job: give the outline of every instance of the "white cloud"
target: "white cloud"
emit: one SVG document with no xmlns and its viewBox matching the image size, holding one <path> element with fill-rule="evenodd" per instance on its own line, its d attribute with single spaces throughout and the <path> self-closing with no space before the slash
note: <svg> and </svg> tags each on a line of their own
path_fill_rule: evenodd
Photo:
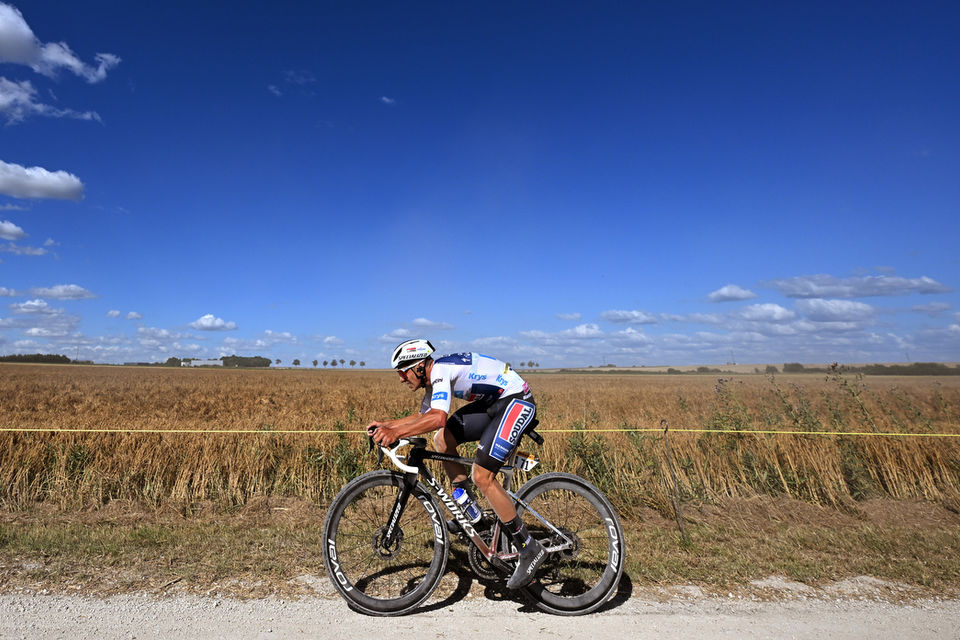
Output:
<svg viewBox="0 0 960 640">
<path fill-rule="evenodd" d="M 383 104 L 390 105 L 394 105 L 396 102 L 396 100 L 392 98 L 386 96 L 382 96 L 381 95 L 380 100 Z"/>
<path fill-rule="evenodd" d="M 874 308 L 867 304 L 848 300 L 802 299 L 796 303 L 795 308 L 807 318 L 816 322 L 853 322 L 869 318 L 874 314 Z"/>
<path fill-rule="evenodd" d="M 4 220 L 0 220 L 0 239 L 10 240 L 12 241 L 19 240 L 26 237 L 28 235 L 21 228 L 12 222 Z"/>
<path fill-rule="evenodd" d="M 344 344 L 343 340 L 335 336 L 327 336 L 322 340 L 323 344 L 330 346 L 339 346 Z"/>
<path fill-rule="evenodd" d="M 653 344 L 653 339 L 640 330 L 635 329 L 632 327 L 628 327 L 622 331 L 617 332 L 611 335 L 611 343 L 624 347 L 648 346 Z"/>
<path fill-rule="evenodd" d="M 35 299 L 21 303 L 11 304 L 10 307 L 14 314 L 56 314 L 62 312 L 62 309 L 53 309 L 45 300 L 39 299 Z"/>
<path fill-rule="evenodd" d="M 0 297 L 12 297 L 20 295 L 15 290 L 9 289 L 5 287 L 0 287 Z"/>
<path fill-rule="evenodd" d="M 931 317 L 938 317 L 951 308 L 951 304 L 940 302 L 934 302 L 924 305 L 917 305 L 912 307 L 912 311 L 927 315 Z"/>
<path fill-rule="evenodd" d="M 587 323 L 589 324 L 582 324 L 574 328 L 554 333 L 550 333 L 537 330 L 525 331 L 518 333 L 523 338 L 542 345 L 560 346 L 576 344 L 580 343 L 586 340 L 591 340 L 602 338 L 605 334 L 602 332 L 597 324 Z"/>
<path fill-rule="evenodd" d="M 30 295 L 47 298 L 66 300 L 71 300 L 92 299 L 98 297 L 84 288 L 74 284 L 67 284 L 63 285 L 56 285 L 52 287 L 31 288 Z"/>
<path fill-rule="evenodd" d="M 288 70 L 284 72 L 284 80 L 289 84 L 303 86 L 315 83 L 317 80 L 315 75 L 311 71 L 299 69 L 300 70 Z"/>
<path fill-rule="evenodd" d="M 708 301 L 715 302 L 741 301 L 757 297 L 756 294 L 751 291 L 742 288 L 734 284 L 729 284 L 713 292 L 708 295 Z"/>
<path fill-rule="evenodd" d="M 778 290 L 785 296 L 793 298 L 848 298 L 943 293 L 952 292 L 951 288 L 925 276 L 913 279 L 887 275 L 840 278 L 823 274 L 803 276 L 770 281 L 769 285 Z"/>
<path fill-rule="evenodd" d="M 57 118 L 69 118 L 90 121 L 101 121 L 100 115 L 93 111 L 79 112 L 69 109 L 61 109 L 38 101 L 34 87 L 29 81 L 14 82 L 0 76 L 0 114 L 5 115 L 8 125 L 17 124 L 32 116 L 39 116 Z"/>
<path fill-rule="evenodd" d="M 69 330 L 65 328 L 32 327 L 24 331 L 24 334 L 31 337 L 62 337 L 69 334 Z"/>
<path fill-rule="evenodd" d="M 398 328 L 387 334 L 384 334 L 378 337 L 378 342 L 391 343 L 397 343 L 415 337 L 414 333 L 408 329 Z"/>
<path fill-rule="evenodd" d="M 63 309 L 51 307 L 45 300 L 35 299 L 20 303 L 8 305 L 14 317 L 9 318 L 0 318 L 0 329 L 21 329 L 28 335 L 35 337 L 42 337 L 65 336 L 75 330 L 80 321 L 79 317 L 66 314 Z"/>
<path fill-rule="evenodd" d="M 296 344 L 298 341 L 297 337 L 289 332 L 277 332 L 270 330 L 265 330 L 264 335 L 264 341 L 268 342 L 271 344 L 283 343 L 292 344 Z"/>
<path fill-rule="evenodd" d="M 666 321 L 700 324 L 719 324 L 723 322 L 725 316 L 718 314 L 692 313 L 688 314 L 670 314 L 664 313 L 659 315 L 660 319 Z"/>
<path fill-rule="evenodd" d="M 567 321 L 579 321 L 581 318 L 581 314 L 577 312 L 573 313 L 560 313 L 556 314 L 556 318 Z"/>
<path fill-rule="evenodd" d="M 48 254 L 47 250 L 39 247 L 25 246 L 20 246 L 11 242 L 0 247 L 0 252 L 9 253 L 16 255 L 40 256 Z"/>
<path fill-rule="evenodd" d="M 61 69 L 66 69 L 91 83 L 99 82 L 105 79 L 107 72 L 119 64 L 120 58 L 113 54 L 99 53 L 95 54 L 96 66 L 85 64 L 75 55 L 66 43 L 58 42 L 44 44 L 35 36 L 18 9 L 8 4 L 0 3 L 0 61 L 28 66 L 38 73 L 52 77 Z"/>
<path fill-rule="evenodd" d="M 109 310 L 106 314 L 107 317 L 112 318 L 118 318 L 121 314 L 122 313 L 118 310 Z"/>
<path fill-rule="evenodd" d="M 795 313 L 775 303 L 753 304 L 739 311 L 739 316 L 746 320 L 762 322 L 784 322 L 792 319 L 796 317 Z"/>
<path fill-rule="evenodd" d="M 42 256 L 49 252 L 45 249 L 36 247 L 20 246 L 10 243 L 0 247 L 0 252 L 7 253 L 11 253 L 15 255 Z"/>
<path fill-rule="evenodd" d="M 174 340 L 178 340 L 192 337 L 188 334 L 183 334 L 156 327 L 138 327 L 137 332 L 138 338 L 142 340 L 152 340 L 157 341 L 162 340 L 167 341 Z"/>
<path fill-rule="evenodd" d="M 425 318 L 417 318 L 411 323 L 416 327 L 431 330 L 451 330 L 455 328 L 453 325 L 445 322 L 437 322 L 429 320 Z"/>
<path fill-rule="evenodd" d="M 278 345 L 292 345 L 299 344 L 298 337 L 288 332 L 280 332 L 269 330 L 265 330 L 263 335 L 252 340 L 248 340 L 226 337 L 222 342 L 223 347 L 233 353 L 241 353 L 255 351 L 269 350 Z M 221 355 L 231 355 L 231 353 L 221 350 Z"/>
<path fill-rule="evenodd" d="M 129 311 L 126 315 L 126 319 L 129 320 L 138 320 L 143 318 L 143 315 L 141 313 L 134 311 Z"/>
<path fill-rule="evenodd" d="M 17 198 L 44 198 L 78 200 L 82 199 L 84 186 L 78 177 L 65 171 L 49 171 L 41 167 L 25 167 L 15 164 L 7 163 L 0 160 L 0 193 Z"/>
<path fill-rule="evenodd" d="M 656 316 L 642 311 L 630 310 L 632 311 L 622 310 L 609 310 L 601 313 L 600 316 L 604 320 L 615 323 L 640 324 L 655 324 L 659 321 Z"/>
<path fill-rule="evenodd" d="M 216 317 L 212 314 L 207 314 L 190 323 L 191 327 L 197 330 L 204 331 L 228 331 L 237 329 L 237 324 L 234 322 L 228 322 Z"/>
</svg>

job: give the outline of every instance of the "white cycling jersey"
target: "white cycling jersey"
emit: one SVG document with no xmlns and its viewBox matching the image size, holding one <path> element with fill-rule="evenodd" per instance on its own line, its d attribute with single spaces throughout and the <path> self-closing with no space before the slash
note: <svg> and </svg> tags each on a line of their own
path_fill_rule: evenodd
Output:
<svg viewBox="0 0 960 640">
<path fill-rule="evenodd" d="M 421 414 L 433 408 L 449 412 L 453 398 L 491 403 L 502 397 L 529 392 L 528 384 L 508 364 L 489 356 L 471 352 L 442 356 L 434 360 L 431 372 L 431 381 L 427 388 L 421 407 Z"/>
</svg>

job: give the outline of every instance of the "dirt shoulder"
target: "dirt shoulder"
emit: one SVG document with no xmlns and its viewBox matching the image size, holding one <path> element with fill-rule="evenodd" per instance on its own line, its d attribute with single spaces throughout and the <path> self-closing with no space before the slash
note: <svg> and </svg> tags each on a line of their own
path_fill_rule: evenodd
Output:
<svg viewBox="0 0 960 640">
<path fill-rule="evenodd" d="M 127 594 L 105 598 L 56 595 L 22 594 L 0 595 L 0 637 L 43 640 L 66 637 L 164 639 L 330 638 L 351 640 L 378 637 L 458 638 L 467 637 L 539 637 L 579 639 L 593 637 L 661 640 L 665 637 L 758 638 L 826 638 L 837 639 L 882 638 L 940 639 L 960 637 L 960 601 L 928 599 L 899 604 L 867 596 L 878 585 L 848 584 L 840 588 L 845 597 L 810 594 L 763 602 L 741 597 L 705 597 L 694 589 L 675 587 L 676 593 L 643 594 L 618 601 L 601 612 L 584 617 L 562 618 L 537 612 L 513 600 L 475 597 L 429 603 L 417 613 L 399 618 L 371 618 L 350 611 L 340 599 L 324 598 L 238 600 L 229 598 L 186 596 L 157 597 L 146 594 Z M 850 589 L 864 597 L 850 597 Z"/>
</svg>

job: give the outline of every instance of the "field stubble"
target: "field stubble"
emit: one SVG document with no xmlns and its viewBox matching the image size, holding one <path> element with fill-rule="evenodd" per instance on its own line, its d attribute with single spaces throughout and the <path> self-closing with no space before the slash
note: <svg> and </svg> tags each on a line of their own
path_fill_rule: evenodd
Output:
<svg viewBox="0 0 960 640">
<path fill-rule="evenodd" d="M 71 508 L 96 506 L 118 499 L 177 505 L 185 510 L 201 500 L 236 506 L 263 496 L 302 497 L 320 503 L 332 497 L 347 480 L 374 466 L 360 431 L 369 420 L 406 415 L 419 406 L 419 394 L 408 393 L 389 372 L 290 370 L 271 371 L 0 365 L 0 426 L 14 428 L 130 430 L 123 433 L 0 432 L 0 504 L 9 507 L 48 502 Z M 706 433 L 669 433 L 682 500 L 710 502 L 757 495 L 786 496 L 817 504 L 842 505 L 873 497 L 916 498 L 960 507 L 960 438 L 930 438 L 726 433 L 722 430 L 779 430 L 811 432 L 960 433 L 960 381 L 955 378 L 857 378 L 836 372 L 832 375 L 715 377 L 703 376 L 529 374 L 546 443 L 539 451 L 543 468 L 583 474 L 605 491 L 622 512 L 641 505 L 672 514 L 672 490 L 662 433 L 636 430 L 657 428 L 662 419 L 674 428 L 704 428 Z M 138 430 L 201 429 L 211 432 L 185 434 L 137 433 Z M 276 433 L 290 430 L 327 430 L 347 433 Z"/>
<path fill-rule="evenodd" d="M 775 573 L 809 581 L 864 572 L 923 584 L 955 586 L 960 569 L 960 438 L 818 435 L 829 432 L 905 433 L 960 433 L 960 381 L 958 377 L 862 378 L 838 370 L 829 375 L 765 376 L 570 374 L 528 373 L 546 442 L 538 451 L 542 470 L 570 471 L 587 477 L 609 496 L 628 526 L 632 575 L 655 582 L 745 580 Z M 403 416 L 415 410 L 421 398 L 400 387 L 394 375 L 385 371 L 237 370 L 0 365 L 0 428 L 131 430 L 123 433 L 0 432 L 0 547 L 21 558 L 42 558 L 36 571 L 43 575 L 83 573 L 83 555 L 100 555 L 123 570 L 126 555 L 157 566 L 154 573 L 203 584 L 230 575 L 285 575 L 317 560 L 319 520 L 324 506 L 349 479 L 375 466 L 360 430 L 369 420 Z M 668 435 L 690 539 L 682 544 L 671 524 L 675 516 L 672 484 L 662 432 L 661 419 L 674 428 L 703 428 L 703 433 L 672 432 Z M 804 431 L 812 435 L 761 435 L 724 432 L 730 429 Z M 232 538 L 235 564 L 221 567 L 227 554 L 210 540 Z M 137 433 L 152 430 L 201 429 L 210 433 Z M 291 433 L 287 430 L 325 430 L 337 433 Z"/>
</svg>

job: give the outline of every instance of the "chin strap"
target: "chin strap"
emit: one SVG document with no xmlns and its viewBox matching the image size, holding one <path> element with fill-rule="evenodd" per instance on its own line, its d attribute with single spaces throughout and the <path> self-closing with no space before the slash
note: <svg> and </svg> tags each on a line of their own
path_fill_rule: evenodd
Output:
<svg viewBox="0 0 960 640">
<path fill-rule="evenodd" d="M 413 370 L 418 380 L 418 385 L 416 389 L 424 388 L 427 386 L 425 385 L 426 377 L 424 376 L 426 363 L 422 362 Z"/>
</svg>

